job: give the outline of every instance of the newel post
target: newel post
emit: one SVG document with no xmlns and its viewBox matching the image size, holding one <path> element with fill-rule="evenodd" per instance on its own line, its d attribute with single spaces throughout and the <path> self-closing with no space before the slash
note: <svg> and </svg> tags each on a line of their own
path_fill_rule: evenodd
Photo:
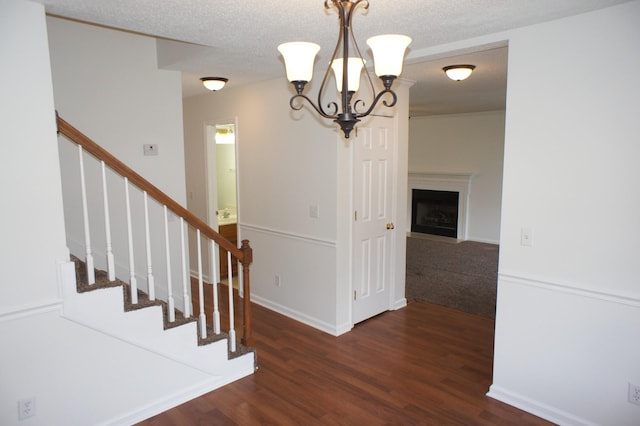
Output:
<svg viewBox="0 0 640 426">
<path fill-rule="evenodd" d="M 250 347 L 254 346 L 254 342 L 251 329 L 250 292 L 250 265 L 252 262 L 252 248 L 250 247 L 249 240 L 242 240 L 242 244 L 240 248 L 243 253 L 243 259 L 241 260 L 243 271 L 243 337 L 240 339 L 242 344 Z"/>
</svg>

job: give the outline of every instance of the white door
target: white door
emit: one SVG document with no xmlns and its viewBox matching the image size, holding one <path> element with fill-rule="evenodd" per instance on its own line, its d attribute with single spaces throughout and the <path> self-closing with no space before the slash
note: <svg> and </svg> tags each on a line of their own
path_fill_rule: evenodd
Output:
<svg viewBox="0 0 640 426">
<path fill-rule="evenodd" d="M 392 217 L 392 184 L 395 167 L 393 163 L 392 128 L 393 120 L 376 118 L 375 121 L 382 122 L 384 126 L 359 127 L 354 142 L 353 189 L 354 199 L 353 254 L 353 324 L 362 321 L 385 311 L 391 307 L 390 285 L 392 244 L 394 243 Z"/>
</svg>

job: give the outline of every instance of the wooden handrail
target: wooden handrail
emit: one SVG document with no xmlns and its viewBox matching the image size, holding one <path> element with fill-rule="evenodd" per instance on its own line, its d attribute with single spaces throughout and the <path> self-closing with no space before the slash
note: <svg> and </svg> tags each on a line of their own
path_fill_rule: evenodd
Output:
<svg viewBox="0 0 640 426">
<path fill-rule="evenodd" d="M 107 165 L 122 176 L 128 178 L 129 181 L 148 194 L 177 215 L 183 218 L 196 229 L 200 229 L 201 233 L 213 240 L 221 247 L 230 252 L 241 262 L 245 256 L 242 250 L 236 247 L 196 216 L 126 165 L 59 116 L 57 117 L 58 127 L 58 132 L 62 134 L 74 142 L 80 145 L 88 152 Z"/>
<path fill-rule="evenodd" d="M 192 213 L 107 151 L 59 116 L 56 111 L 58 132 L 79 145 L 85 150 L 101 161 L 142 190 L 173 212 L 213 241 L 236 257 L 243 266 L 243 279 L 244 303 L 243 310 L 244 318 L 242 343 L 249 346 L 253 346 L 253 340 L 251 336 L 250 305 L 250 290 L 249 267 L 252 261 L 252 250 L 248 240 L 242 240 L 241 248 L 237 247 Z"/>
</svg>

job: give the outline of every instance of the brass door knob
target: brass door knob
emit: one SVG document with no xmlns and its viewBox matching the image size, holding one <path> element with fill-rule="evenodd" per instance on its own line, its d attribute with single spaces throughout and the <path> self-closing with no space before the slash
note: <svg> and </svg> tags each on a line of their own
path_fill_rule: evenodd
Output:
<svg viewBox="0 0 640 426">
<path fill-rule="evenodd" d="M 395 227 L 393 223 L 389 223 L 386 225 L 386 229 L 389 230 L 393 230 Z"/>
</svg>

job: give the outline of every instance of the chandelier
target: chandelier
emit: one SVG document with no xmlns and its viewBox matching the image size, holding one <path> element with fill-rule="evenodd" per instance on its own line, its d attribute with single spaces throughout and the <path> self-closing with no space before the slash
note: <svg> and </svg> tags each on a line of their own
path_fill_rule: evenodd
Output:
<svg viewBox="0 0 640 426">
<path fill-rule="evenodd" d="M 383 97 L 388 96 L 382 103 L 387 107 L 393 107 L 397 101 L 397 95 L 391 88 L 393 81 L 401 74 L 405 50 L 411 41 L 408 36 L 394 34 L 374 36 L 368 39 L 367 43 L 373 52 L 375 72 L 382 82 L 385 89 L 376 94 L 373 82 L 369 73 L 365 68 L 365 73 L 373 100 L 370 106 L 361 113 L 358 108 L 367 108 L 362 98 L 354 101 L 353 96 L 358 91 L 362 70 L 366 63 L 354 38 L 352 28 L 353 13 L 360 6 L 367 10 L 369 6 L 368 0 L 325 0 L 324 5 L 325 9 L 335 8 L 338 14 L 340 29 L 336 46 L 319 89 L 317 105 L 303 93 L 305 86 L 312 78 L 314 61 L 320 46 L 314 43 L 304 42 L 290 42 L 279 45 L 278 49 L 284 58 L 288 80 L 293 84 L 297 94 L 291 97 L 290 105 L 293 110 L 301 110 L 305 99 L 322 117 L 331 119 L 339 125 L 347 139 L 356 124 L 364 117 L 368 116 Z M 328 103 L 325 110 L 322 99 L 332 69 L 334 71 L 337 89 L 339 93 L 340 107 L 336 101 Z M 297 103 L 298 98 L 303 101 Z"/>
</svg>

